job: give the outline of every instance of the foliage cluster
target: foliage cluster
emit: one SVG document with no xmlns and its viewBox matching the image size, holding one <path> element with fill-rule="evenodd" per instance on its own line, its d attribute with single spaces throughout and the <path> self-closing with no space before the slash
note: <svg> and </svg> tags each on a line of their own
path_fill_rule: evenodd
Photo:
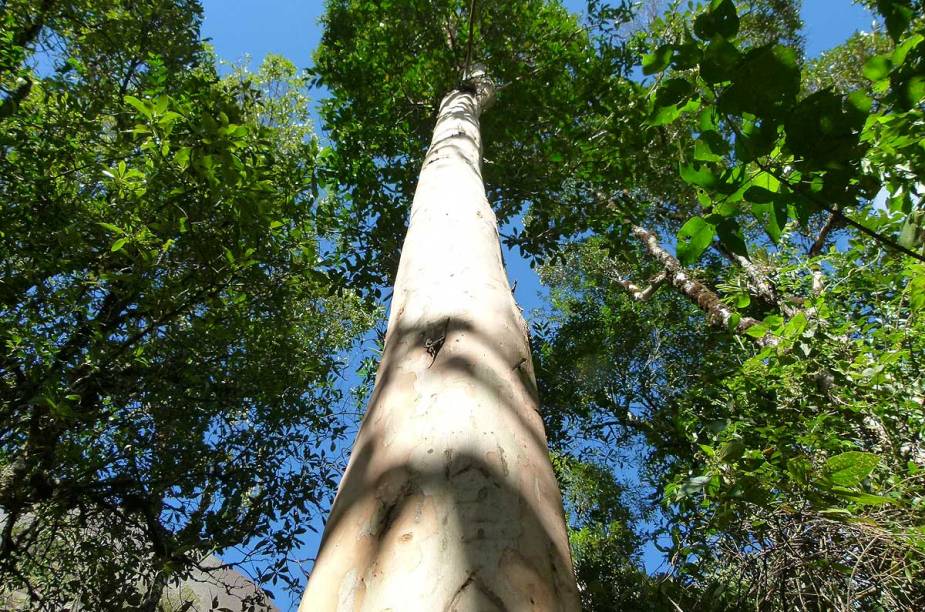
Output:
<svg viewBox="0 0 925 612">
<path fill-rule="evenodd" d="M 553 286 L 555 310 L 539 330 L 536 357 L 551 438 L 559 448 L 620 469 L 634 463 L 653 497 L 627 501 L 659 514 L 637 524 L 650 531 L 671 565 L 662 587 L 685 609 L 916 609 L 923 604 L 923 427 L 922 330 L 921 141 L 923 102 L 921 78 L 922 7 L 908 2 L 878 2 L 887 33 L 858 34 L 813 62 L 805 62 L 796 36 L 766 39 L 766 32 L 752 29 L 755 4 L 716 0 L 697 10 L 656 18 L 637 41 L 643 73 L 655 76 L 649 95 L 648 123 L 654 143 L 663 132 L 681 145 L 672 155 L 679 168 L 669 204 L 628 176 L 622 187 L 651 204 L 643 219 L 666 244 L 676 232 L 674 268 L 688 277 L 682 282 L 642 243 L 592 235 L 566 247 L 564 260 L 544 267 L 544 279 Z M 733 314 L 719 331 L 705 328 L 720 307 Z M 711 300 L 690 289 L 692 279 L 709 289 Z M 611 598 L 623 602 L 622 587 L 613 586 Z M 634 284 L 639 277 L 653 279 L 645 289 Z"/>
<path fill-rule="evenodd" d="M 242 545 L 246 558 L 272 558 L 264 579 L 297 585 L 302 574 L 285 562 L 333 484 L 337 464 L 323 450 L 344 430 L 334 415 L 341 397 L 334 380 L 342 365 L 337 354 L 371 323 L 368 307 L 325 274 L 315 220 L 317 140 L 308 121 L 304 82 L 287 60 L 270 59 L 256 76 L 238 72 L 222 78 L 199 39 L 201 9 L 196 1 L 6 3 L 4 7 L 2 142 L 0 146 L 0 340 L 0 503 L 3 509 L 0 572 L 4 608 L 27 594 L 31 606 L 57 610 L 75 602 L 92 609 L 154 608 L 165 585 L 187 575 L 208 553 Z"/>
</svg>

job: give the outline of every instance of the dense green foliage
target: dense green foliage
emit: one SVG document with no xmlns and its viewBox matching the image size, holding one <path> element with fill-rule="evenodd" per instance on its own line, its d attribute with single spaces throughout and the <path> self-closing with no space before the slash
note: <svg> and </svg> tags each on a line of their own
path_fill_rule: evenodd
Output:
<svg viewBox="0 0 925 612">
<path fill-rule="evenodd" d="M 868 609 L 913 609 L 924 595 L 916 589 L 925 568 L 922 474 L 925 408 L 921 373 L 923 286 L 922 271 L 860 241 L 843 254 L 834 250 L 807 263 L 794 251 L 773 256 L 774 281 L 789 297 L 804 296 L 801 312 L 787 320 L 773 315 L 764 322 L 781 342 L 758 351 L 746 338 L 708 330 L 699 307 L 667 288 L 644 303 L 634 300 L 618 282 L 620 263 L 608 256 L 598 240 L 575 247 L 566 262 L 545 271 L 559 309 L 549 332 L 539 340 L 538 369 L 554 441 L 563 448 L 614 467 L 639 466 L 637 478 L 659 499 L 658 538 L 686 588 L 685 597 L 701 600 L 695 609 L 708 606 L 721 588 L 729 599 L 716 607 L 736 609 L 754 600 L 771 609 L 788 609 L 804 589 L 814 590 L 803 607 L 828 610 L 852 602 Z M 747 281 L 737 269 L 712 270 L 732 301 L 743 303 Z M 829 271 L 821 288 L 811 268 L 824 265 Z M 626 500 L 643 511 L 656 509 L 644 498 Z"/>
<path fill-rule="evenodd" d="M 497 88 L 496 105 L 483 116 L 485 185 L 502 225 L 526 215 L 527 232 L 512 228 L 511 242 L 520 244 L 534 255 L 551 251 L 561 235 L 579 232 L 600 221 L 594 212 L 600 208 L 587 196 L 602 183 L 616 180 L 624 165 L 608 153 L 612 144 L 604 125 L 618 126 L 623 137 L 630 138 L 645 109 L 632 98 L 638 88 L 624 77 L 629 68 L 623 48 L 605 46 L 606 26 L 584 27 L 555 1 L 476 2 L 470 28 L 469 1 L 404 0 L 399 2 L 329 1 L 323 41 L 315 56 L 317 81 L 332 92 L 321 113 L 334 145 L 322 161 L 329 187 L 340 194 L 338 212 L 322 219 L 352 259 L 343 274 L 358 284 L 387 282 L 396 269 L 406 216 L 441 98 L 462 82 L 466 69 L 485 64 Z M 607 9 L 605 24 L 628 18 L 628 9 Z"/>
<path fill-rule="evenodd" d="M 204 554 L 242 544 L 248 556 L 284 560 L 332 484 L 335 465 L 319 447 L 340 434 L 332 412 L 339 397 L 332 381 L 340 366 L 337 356 L 369 322 L 359 301 L 333 286 L 321 267 L 313 213 L 317 145 L 308 122 L 304 85 L 289 62 L 270 59 L 259 74 L 220 77 L 198 39 L 199 4 L 154 1 L 46 3 L 31 13 L 23 3 L 4 7 L 3 18 L 11 28 L 3 47 L 5 97 L 0 172 L 0 337 L 3 346 L 0 385 L 0 500 L 4 515 L 0 560 L 1 597 L 17 590 L 35 608 L 58 609 L 75 600 L 90 609 L 156 605 L 163 585 L 184 575 Z M 39 75 L 22 62 L 38 52 L 52 66 Z M 270 573 L 291 580 L 288 566 L 278 564 Z"/>
<path fill-rule="evenodd" d="M 564 494 L 576 569 L 586 610 L 900 610 L 925 606 L 925 321 L 923 173 L 925 169 L 925 8 L 920 0 L 872 0 L 883 24 L 811 59 L 804 57 L 799 0 L 714 0 L 698 5 L 590 1 L 582 18 L 547 0 L 328 0 L 321 45 L 307 79 L 282 58 L 270 58 L 256 75 L 239 69 L 222 78 L 198 37 L 202 10 L 194 0 L 13 0 L 3 3 L 0 42 L 0 498 L 0 580 L 31 606 L 155 607 L 163 585 L 186 574 L 205 554 L 238 546 L 265 569 L 260 578 L 298 588 L 301 577 L 289 557 L 341 466 L 324 452 L 344 431 L 336 417 L 338 357 L 373 321 L 363 296 L 382 293 L 395 271 L 408 210 L 439 103 L 478 64 L 498 85 L 496 103 L 483 115 L 484 179 L 506 241 L 537 263 L 553 298 L 534 331 L 535 362 L 553 460 Z M 327 88 L 319 110 L 331 145 L 322 148 L 312 130 L 307 86 Z M 644 549 L 655 545 L 665 560 L 652 576 L 644 568 Z"/>
<path fill-rule="evenodd" d="M 654 75 L 648 119 L 654 144 L 665 133 L 681 146 L 672 156 L 678 169 L 669 203 L 630 176 L 620 187 L 653 204 L 642 219 L 668 245 L 677 232 L 675 266 L 710 290 L 711 298 L 662 279 L 678 278 L 639 240 L 616 243 L 608 235 L 585 238 L 566 248 L 564 261 L 544 268 L 556 307 L 538 339 L 536 357 L 553 445 L 616 470 L 633 465 L 652 497 L 626 501 L 658 514 L 636 525 L 649 532 L 670 560 L 672 579 L 663 581 L 663 591 L 685 609 L 917 609 L 924 603 L 925 551 L 922 471 L 925 409 L 925 381 L 921 376 L 923 287 L 921 216 L 922 163 L 921 6 L 900 2 L 880 2 L 888 33 L 858 34 L 813 62 L 803 62 L 798 37 L 784 35 L 788 28 L 755 30 L 754 3 L 713 2 L 687 15 L 675 13 L 653 21 L 639 43 L 643 73 Z M 711 330 L 703 323 L 717 324 L 716 305 L 733 312 L 726 329 Z M 611 601 L 631 601 L 618 581 L 612 582 Z M 602 571 L 613 575 L 623 560 Z M 699 262 L 699 270 L 679 268 Z"/>
<path fill-rule="evenodd" d="M 920 23 L 911 21 L 914 9 L 903 2 L 885 2 L 886 26 L 896 48 L 867 58 L 862 71 L 869 83 L 841 83 L 842 92 L 817 81 L 811 91 L 802 90 L 798 50 L 775 41 L 753 47 L 747 37 L 738 45 L 739 21 L 733 0 L 715 1 L 692 21 L 694 35 L 669 32 L 675 40 L 661 45 L 643 58 L 644 73 L 666 72 L 655 87 L 650 125 L 659 126 L 674 122 L 685 113 L 698 112 L 697 121 L 691 127 L 696 138 L 691 152 L 680 159 L 681 179 L 698 190 L 704 214 L 688 221 L 678 233 L 678 256 L 682 263 L 692 264 L 717 236 L 726 249 L 747 256 L 740 217 L 756 216 L 771 241 L 778 242 L 788 219 L 796 219 L 805 226 L 812 214 L 822 210 L 896 250 L 925 261 L 916 251 L 923 243 L 920 213 L 914 212 L 917 186 L 922 184 L 925 159 L 921 148 L 925 83 L 922 76 L 925 46 Z M 855 219 L 854 211 L 864 214 L 882 187 L 890 193 L 889 210 L 904 214 L 885 218 L 871 216 Z"/>
</svg>

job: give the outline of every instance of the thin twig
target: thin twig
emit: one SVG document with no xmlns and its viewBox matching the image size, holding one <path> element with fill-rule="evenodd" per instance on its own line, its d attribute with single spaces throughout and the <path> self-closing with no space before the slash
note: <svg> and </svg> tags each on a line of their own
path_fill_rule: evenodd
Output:
<svg viewBox="0 0 925 612">
<path fill-rule="evenodd" d="M 465 65 L 465 69 L 463 75 L 464 80 L 469 78 L 473 35 L 474 17 L 474 13 L 476 2 L 476 0 L 470 0 L 468 29 L 467 46 Z"/>
</svg>

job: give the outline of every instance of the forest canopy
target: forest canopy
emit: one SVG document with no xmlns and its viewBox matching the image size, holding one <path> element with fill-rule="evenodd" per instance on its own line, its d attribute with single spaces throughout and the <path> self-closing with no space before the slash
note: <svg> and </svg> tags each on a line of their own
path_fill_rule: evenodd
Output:
<svg viewBox="0 0 925 612">
<path fill-rule="evenodd" d="M 925 606 L 925 8 L 921 0 L 867 0 L 875 24 L 814 57 L 808 57 L 799 0 L 714 0 L 697 3 L 588 0 L 577 13 L 555 0 L 326 0 L 319 45 L 305 70 L 280 56 L 268 56 L 257 69 L 223 66 L 202 35 L 203 8 L 197 0 L 7 0 L 0 9 L 0 605 L 12 609 L 171 609 L 168 595 L 222 555 L 284 605 L 303 590 L 317 540 L 310 533 L 327 512 L 372 383 L 412 200 L 444 95 L 488 74 L 495 96 L 482 116 L 482 178 L 507 253 L 528 258 L 546 289 L 544 303 L 528 317 L 533 364 L 551 461 L 562 495 L 582 610 L 914 610 Z M 359 370 L 349 356 L 365 350 Z"/>
</svg>

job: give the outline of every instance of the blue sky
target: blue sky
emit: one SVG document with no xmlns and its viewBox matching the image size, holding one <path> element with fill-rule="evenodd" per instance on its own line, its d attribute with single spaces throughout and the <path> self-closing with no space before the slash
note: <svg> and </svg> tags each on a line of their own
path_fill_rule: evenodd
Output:
<svg viewBox="0 0 925 612">
<path fill-rule="evenodd" d="M 219 59 L 238 62 L 249 56 L 255 65 L 269 52 L 284 55 L 301 67 L 310 66 L 312 52 L 320 40 L 319 18 L 323 10 L 323 0 L 202 0 L 206 11 L 202 35 L 211 40 Z M 842 41 L 856 30 L 869 30 L 874 19 L 868 10 L 847 0 L 804 0 L 803 14 L 808 56 L 812 57 Z M 519 253 L 504 250 L 510 279 L 517 282 L 516 297 L 528 313 L 542 306 L 545 293 L 533 271 Z M 661 555 L 651 547 L 646 550 L 646 565 L 652 570 L 662 562 Z M 276 591 L 278 605 L 285 610 L 298 604 L 283 593 Z M 311 538 L 304 552 L 305 557 L 313 557 L 320 537 L 316 535 Z M 586 4 L 581 0 L 565 0 L 564 5 L 579 12 Z M 322 523 L 320 519 L 313 526 L 320 531 Z M 224 556 L 231 561 L 235 556 L 230 552 Z"/>
</svg>

